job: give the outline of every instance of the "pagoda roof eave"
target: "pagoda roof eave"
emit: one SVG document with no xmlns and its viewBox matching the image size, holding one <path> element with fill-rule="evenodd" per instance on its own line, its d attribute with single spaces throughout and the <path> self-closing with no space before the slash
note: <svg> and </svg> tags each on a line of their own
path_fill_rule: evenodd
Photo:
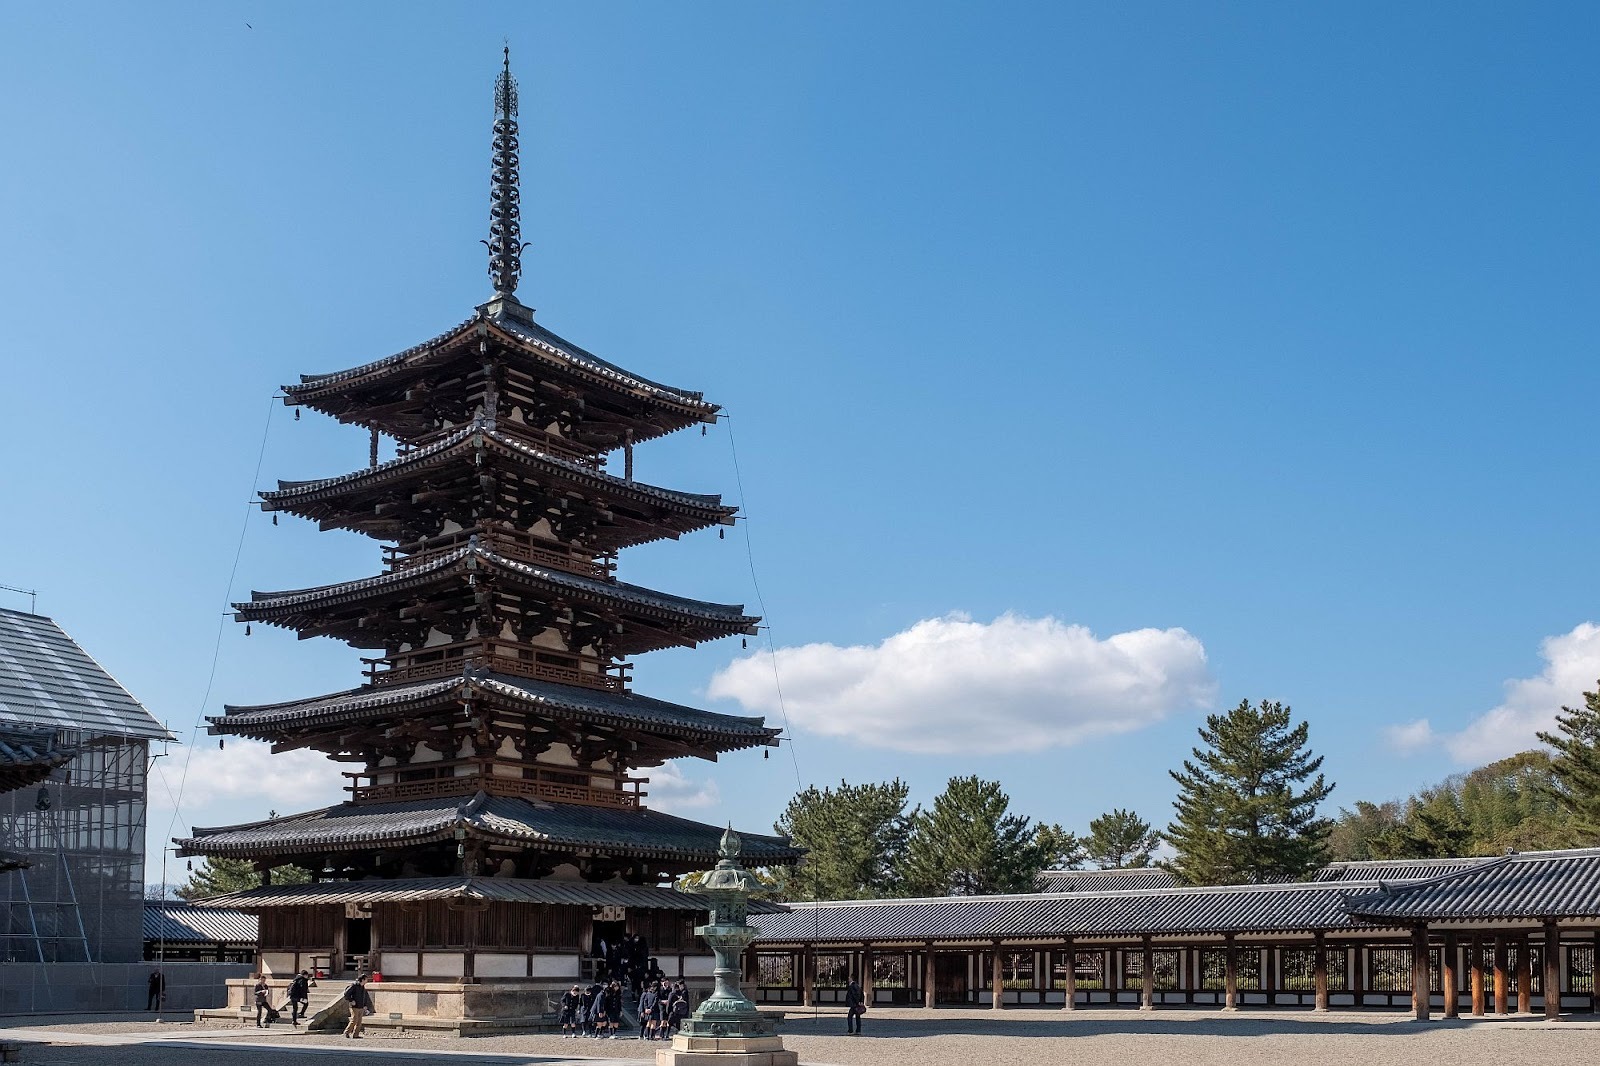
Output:
<svg viewBox="0 0 1600 1066">
<path fill-rule="evenodd" d="M 691 416 L 691 421 L 713 422 L 720 407 L 705 400 L 702 393 L 668 386 L 627 371 L 579 347 L 533 321 L 531 310 L 524 317 L 503 311 L 491 311 L 485 304 L 470 318 L 442 334 L 397 353 L 358 366 L 328 373 L 301 375 L 301 383 L 283 386 L 287 401 L 315 406 L 318 398 L 376 383 L 396 374 L 427 367 L 442 358 L 451 358 L 456 343 L 472 336 L 493 333 L 513 350 L 562 366 L 600 385 L 674 407 Z"/>
<path fill-rule="evenodd" d="M 473 451 L 476 440 L 493 446 L 504 455 L 543 470 L 554 477 L 599 491 L 609 496 L 634 500 L 647 506 L 668 509 L 692 517 L 702 527 L 730 522 L 738 508 L 722 505 L 721 495 L 687 493 L 623 479 L 546 452 L 498 429 L 493 421 L 486 419 L 463 426 L 442 439 L 379 465 L 329 478 L 301 481 L 279 481 L 279 490 L 260 492 L 264 509 L 296 511 L 313 502 L 350 495 L 367 488 L 399 480 L 452 460 L 457 452 Z"/>
<path fill-rule="evenodd" d="M 337 853 L 428 844 L 456 838 L 457 831 L 490 843 L 544 850 L 715 864 L 723 828 L 641 808 L 624 809 L 495 796 L 479 791 L 475 795 L 374 804 L 346 803 L 327 808 L 245 824 L 213 828 L 193 827 L 190 837 L 176 839 L 180 856 L 205 855 L 248 858 Z M 798 861 L 804 852 L 782 837 L 741 833 L 745 855 L 757 865 L 786 865 Z"/>
<path fill-rule="evenodd" d="M 674 704 L 627 692 L 610 692 L 467 669 L 461 676 L 428 681 L 370 686 L 321 697 L 260 706 L 227 706 L 221 716 L 208 716 L 209 733 L 272 741 L 319 728 L 329 728 L 392 714 L 418 715 L 427 707 L 472 698 L 504 701 L 508 706 L 615 727 L 697 741 L 713 752 L 727 752 L 776 743 L 780 730 L 767 727 L 763 718 L 727 715 Z"/>
<path fill-rule="evenodd" d="M 613 583 L 512 560 L 471 543 L 419 565 L 366 578 L 307 589 L 252 593 L 252 600 L 233 604 L 239 619 L 285 625 L 290 617 L 331 607 L 357 603 L 383 593 L 411 591 L 452 579 L 459 571 L 488 570 L 506 578 L 560 594 L 585 596 L 592 602 L 630 608 L 676 620 L 684 619 L 726 629 L 730 632 L 753 632 L 758 618 L 745 615 L 743 605 L 694 600 L 620 582 Z"/>
</svg>

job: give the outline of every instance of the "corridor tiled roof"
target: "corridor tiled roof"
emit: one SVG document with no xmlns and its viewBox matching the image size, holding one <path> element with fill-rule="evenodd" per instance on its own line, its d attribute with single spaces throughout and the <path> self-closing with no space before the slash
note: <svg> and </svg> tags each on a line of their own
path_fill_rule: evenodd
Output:
<svg viewBox="0 0 1600 1066">
<path fill-rule="evenodd" d="M 1460 921 L 1506 919 L 1600 919 L 1600 848 L 1563 851 L 1513 853 L 1421 881 L 1384 884 L 1346 894 L 1346 905 L 1351 912 L 1378 921 Z"/>
<path fill-rule="evenodd" d="M 0 722 L 14 727 L 42 727 L 57 731 L 81 731 L 93 737 L 127 737 L 153 739 L 172 739 L 168 732 L 149 711 L 49 617 L 0 608 Z"/>
<path fill-rule="evenodd" d="M 723 829 L 647 809 L 620 809 L 479 794 L 466 796 L 373 804 L 344 803 L 330 808 L 229 827 L 194 828 L 191 837 L 176 840 L 183 854 L 256 856 L 310 854 L 431 842 L 450 838 L 458 827 L 479 838 L 537 848 L 563 849 L 580 848 L 608 854 L 715 862 Z M 746 856 L 753 866 L 795 862 L 802 853 L 780 837 L 743 834 Z"/>
<path fill-rule="evenodd" d="M 202 907 L 190 902 L 171 900 L 146 900 L 143 913 L 143 936 L 146 941 L 164 941 L 168 943 L 219 942 L 255 944 L 258 934 L 258 920 L 255 914 L 212 906 Z"/>
<path fill-rule="evenodd" d="M 1176 887 L 1179 883 L 1177 876 L 1165 869 L 1152 867 L 1148 868 L 1125 868 L 1094 870 L 1047 870 L 1039 875 L 1039 887 L 1041 891 L 1058 893 L 1071 892 L 1149 889 Z"/>
</svg>

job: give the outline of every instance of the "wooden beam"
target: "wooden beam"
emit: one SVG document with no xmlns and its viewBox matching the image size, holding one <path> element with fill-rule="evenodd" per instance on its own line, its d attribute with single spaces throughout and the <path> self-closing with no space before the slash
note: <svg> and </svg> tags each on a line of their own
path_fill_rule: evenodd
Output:
<svg viewBox="0 0 1600 1066">
<path fill-rule="evenodd" d="M 1560 979 L 1560 937 L 1557 921 L 1548 918 L 1543 924 L 1544 930 L 1544 948 L 1542 989 L 1544 1005 L 1544 1016 L 1547 1021 L 1555 1021 L 1560 1019 L 1561 994 Z"/>
<path fill-rule="evenodd" d="M 1519 938 L 1516 969 L 1517 989 L 1517 1014 L 1531 1014 L 1531 981 L 1532 975 L 1530 941 L 1525 935 Z"/>
<path fill-rule="evenodd" d="M 1325 1012 L 1329 1009 L 1327 951 L 1324 933 L 1319 931 L 1314 934 L 1314 1011 Z"/>
<path fill-rule="evenodd" d="M 1494 940 L 1494 973 L 1493 977 L 1494 1013 L 1502 1015 L 1510 1013 L 1509 1006 L 1509 995 L 1508 966 L 1509 956 L 1507 936 L 1503 933 L 1496 933 Z"/>
<path fill-rule="evenodd" d="M 1457 936 L 1454 931 L 1446 931 L 1443 935 L 1443 954 L 1441 976 L 1441 986 L 1443 997 L 1443 1018 L 1454 1019 L 1459 1016 L 1459 1002 L 1458 947 Z"/>
<path fill-rule="evenodd" d="M 1428 952 L 1428 931 L 1425 923 L 1418 923 L 1412 929 L 1412 976 L 1411 980 L 1414 1016 L 1416 1021 L 1430 1021 L 1431 1014 L 1430 974 Z"/>
<path fill-rule="evenodd" d="M 1142 939 L 1141 1010 L 1150 1011 L 1154 1009 L 1154 979 L 1153 942 L 1150 934 L 1145 934 Z"/>
<path fill-rule="evenodd" d="M 1073 938 L 1065 937 L 1063 943 L 1063 950 L 1065 961 L 1065 978 L 1063 1011 L 1075 1011 L 1076 977 L 1075 950 Z"/>
</svg>

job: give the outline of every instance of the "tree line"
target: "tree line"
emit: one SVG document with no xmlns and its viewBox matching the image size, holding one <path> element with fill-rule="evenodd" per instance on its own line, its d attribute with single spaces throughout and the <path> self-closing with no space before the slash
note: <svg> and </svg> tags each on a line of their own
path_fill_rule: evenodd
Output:
<svg viewBox="0 0 1600 1066">
<path fill-rule="evenodd" d="M 1172 820 L 1160 830 L 1131 810 L 1115 809 L 1090 820 L 1086 836 L 1014 812 L 1001 783 L 974 776 L 952 778 L 928 808 L 908 807 L 910 788 L 903 780 L 805 789 L 791 800 L 774 828 L 809 850 L 801 864 L 777 873 L 777 894 L 792 901 L 1033 892 L 1044 870 L 1162 866 L 1187 884 L 1261 883 L 1302 879 L 1329 861 L 1495 854 L 1511 847 L 1520 850 L 1600 844 L 1600 687 L 1577 709 L 1563 708 L 1555 732 L 1538 734 L 1548 749 L 1527 752 L 1456 777 L 1402 801 L 1376 804 L 1364 800 L 1328 819 L 1320 811 L 1335 787 L 1321 771 L 1322 759 L 1310 748 L 1308 727 L 1283 703 L 1245 701 L 1229 711 L 1208 716 L 1190 758 L 1170 774 L 1176 786 Z"/>
</svg>

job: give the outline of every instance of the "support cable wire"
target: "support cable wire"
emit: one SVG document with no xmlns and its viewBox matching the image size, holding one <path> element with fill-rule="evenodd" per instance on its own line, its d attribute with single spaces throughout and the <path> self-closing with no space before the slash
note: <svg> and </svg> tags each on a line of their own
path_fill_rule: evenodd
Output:
<svg viewBox="0 0 1600 1066">
<path fill-rule="evenodd" d="M 724 410 L 721 416 L 727 420 L 728 436 L 739 502 L 748 566 L 758 605 L 767 624 L 765 630 L 777 697 L 795 773 L 797 790 L 803 788 L 795 747 L 793 733 L 789 723 L 777 662 L 771 619 L 761 591 L 755 565 L 750 530 L 751 521 L 746 509 L 745 495 L 739 463 L 731 413 Z M 820 935 L 820 911 L 813 905 L 813 947 L 809 957 L 803 951 L 801 956 L 802 976 L 802 993 L 805 979 L 809 978 L 812 984 L 812 1010 L 814 1019 L 820 1018 L 820 1004 L 816 996 L 815 944 Z M 813 869 L 813 903 L 820 896 L 820 872 Z"/>
<path fill-rule="evenodd" d="M 212 692 L 220 656 L 221 643 L 230 614 L 227 608 L 232 598 L 232 593 L 248 531 L 251 512 L 257 507 L 257 501 L 251 499 L 246 504 L 225 590 L 223 613 L 219 616 L 208 674 L 198 713 L 191 729 L 186 753 L 167 834 L 170 839 L 179 817 L 197 735 L 205 719 L 205 710 Z M 254 492 L 260 477 L 269 438 L 275 401 L 280 397 L 275 393 L 269 398 L 250 488 Z M 165 775 L 157 769 L 170 796 L 170 787 L 166 786 Z"/>
</svg>

